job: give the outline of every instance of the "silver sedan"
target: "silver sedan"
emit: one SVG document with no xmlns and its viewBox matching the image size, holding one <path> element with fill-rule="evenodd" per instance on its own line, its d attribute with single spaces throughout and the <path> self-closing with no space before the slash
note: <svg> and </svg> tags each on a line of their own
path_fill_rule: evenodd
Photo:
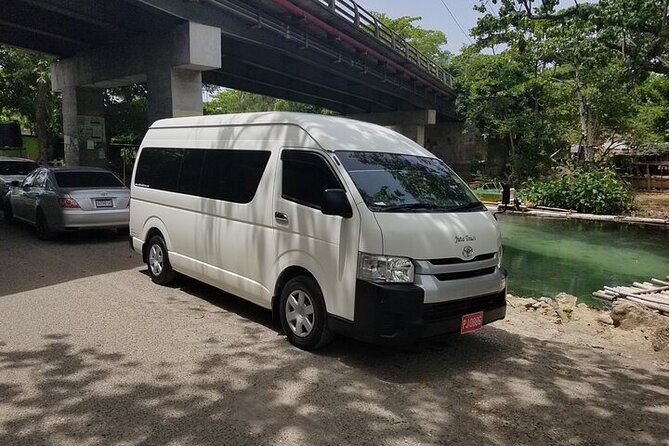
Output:
<svg viewBox="0 0 669 446">
<path fill-rule="evenodd" d="M 129 220 L 129 206 L 130 192 L 120 179 L 108 170 L 89 167 L 63 168 L 45 168 L 34 169 L 22 182 L 13 182 L 11 190 L 7 194 L 4 201 L 4 216 L 7 221 L 19 220 L 35 226 L 39 239 L 48 239 L 57 231 L 73 230 L 91 228 L 114 228 L 120 231 L 127 231 Z"/>
</svg>

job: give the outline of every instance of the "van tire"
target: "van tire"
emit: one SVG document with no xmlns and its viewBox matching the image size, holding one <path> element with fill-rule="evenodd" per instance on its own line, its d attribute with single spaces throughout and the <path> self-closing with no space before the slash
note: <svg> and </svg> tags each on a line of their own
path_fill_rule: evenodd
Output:
<svg viewBox="0 0 669 446">
<path fill-rule="evenodd" d="M 170 263 L 167 249 L 164 241 L 162 237 L 158 235 L 152 237 L 149 241 L 147 249 L 146 260 L 149 275 L 154 283 L 162 285 L 168 284 L 176 278 L 176 274 L 173 270 Z"/>
<path fill-rule="evenodd" d="M 323 347 L 333 339 L 333 333 L 327 328 L 327 313 L 323 297 L 319 287 L 314 280 L 306 276 L 297 276 L 286 283 L 282 290 L 281 295 L 279 313 L 282 327 L 289 341 L 298 348 L 305 350 L 313 350 Z"/>
</svg>

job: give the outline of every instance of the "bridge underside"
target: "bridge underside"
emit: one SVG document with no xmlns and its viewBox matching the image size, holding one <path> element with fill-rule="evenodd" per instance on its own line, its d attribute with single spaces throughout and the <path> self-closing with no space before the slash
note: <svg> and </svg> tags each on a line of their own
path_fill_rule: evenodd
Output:
<svg viewBox="0 0 669 446">
<path fill-rule="evenodd" d="M 344 114 L 380 113 L 435 110 L 441 119 L 453 116 L 453 90 L 402 60 L 368 35 L 343 23 L 338 30 L 332 31 L 338 20 L 315 0 L 290 0 L 273 0 L 14 0 L 0 3 L 0 42 L 54 55 L 59 59 L 53 74 L 54 88 L 63 92 L 66 140 L 66 159 L 68 135 L 75 150 L 87 144 L 77 138 L 81 131 L 77 116 L 99 116 L 101 102 L 97 101 L 95 90 L 141 82 L 149 83 L 150 121 L 163 117 L 201 113 L 201 83 L 217 85 L 320 106 Z M 74 165 L 81 160 L 70 158 Z"/>
</svg>

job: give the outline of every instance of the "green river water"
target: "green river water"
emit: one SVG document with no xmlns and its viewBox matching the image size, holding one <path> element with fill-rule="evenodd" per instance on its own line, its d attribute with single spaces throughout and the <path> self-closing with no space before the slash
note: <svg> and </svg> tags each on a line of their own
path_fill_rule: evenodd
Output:
<svg viewBox="0 0 669 446">
<path fill-rule="evenodd" d="M 577 296 L 582 303 L 601 304 L 600 300 L 592 298 L 591 293 L 606 286 L 629 285 L 635 281 L 648 281 L 652 278 L 663 279 L 669 274 L 669 228 L 604 222 L 576 221 L 505 215 L 498 215 L 503 241 L 504 252 L 503 263 L 509 274 L 508 288 L 510 293 L 519 296 L 543 296 L 554 297 L 562 291 Z"/>
</svg>

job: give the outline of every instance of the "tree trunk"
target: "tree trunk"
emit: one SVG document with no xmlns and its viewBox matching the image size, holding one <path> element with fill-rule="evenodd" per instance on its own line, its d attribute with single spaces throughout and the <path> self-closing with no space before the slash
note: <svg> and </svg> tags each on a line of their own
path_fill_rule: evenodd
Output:
<svg viewBox="0 0 669 446">
<path fill-rule="evenodd" d="M 577 70 L 576 75 L 577 96 L 579 105 L 579 118 L 581 129 L 581 144 L 583 148 L 584 158 L 585 162 L 592 162 L 594 158 L 595 144 L 594 124 L 593 119 L 591 105 L 588 97 L 583 92 L 579 74 Z"/>
<path fill-rule="evenodd" d="M 36 88 L 37 86 L 35 101 L 35 122 L 39 153 L 39 163 L 43 165 L 47 164 L 49 155 L 48 152 L 48 121 L 47 102 L 49 90 L 49 84 L 40 79 L 37 83 Z"/>
</svg>

